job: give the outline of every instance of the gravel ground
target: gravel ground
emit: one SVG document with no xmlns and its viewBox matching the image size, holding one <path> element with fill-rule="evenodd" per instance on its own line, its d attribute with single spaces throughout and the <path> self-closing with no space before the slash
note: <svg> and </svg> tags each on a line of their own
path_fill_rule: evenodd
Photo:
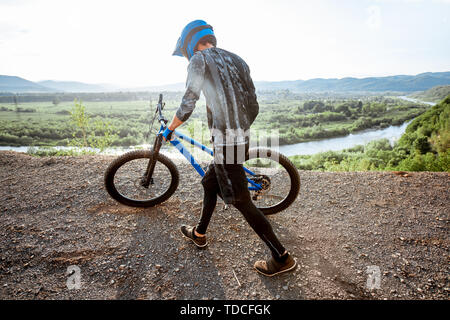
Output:
<svg viewBox="0 0 450 320">
<path fill-rule="evenodd" d="M 180 235 L 179 225 L 194 224 L 200 215 L 202 190 L 197 173 L 185 163 L 179 163 L 180 185 L 173 197 L 159 206 L 143 209 L 123 206 L 110 199 L 103 187 L 103 173 L 114 157 L 100 156 L 38 158 L 15 152 L 0 152 L 0 224 L 1 230 L 0 299 L 449 299 L 449 248 L 448 227 L 450 208 L 450 178 L 448 173 L 413 173 L 403 176 L 388 172 L 363 172 L 341 173 L 300 172 L 302 185 L 299 196 L 290 208 L 269 218 L 277 234 L 299 263 L 296 271 L 268 279 L 252 270 L 254 261 L 268 256 L 269 252 L 236 209 L 226 209 L 219 202 L 208 233 L 210 245 L 201 251 Z M 66 269 L 73 264 L 80 268 L 81 288 L 68 290 Z M 374 277 L 368 273 L 368 267 L 380 271 L 380 282 L 366 282 Z"/>
</svg>

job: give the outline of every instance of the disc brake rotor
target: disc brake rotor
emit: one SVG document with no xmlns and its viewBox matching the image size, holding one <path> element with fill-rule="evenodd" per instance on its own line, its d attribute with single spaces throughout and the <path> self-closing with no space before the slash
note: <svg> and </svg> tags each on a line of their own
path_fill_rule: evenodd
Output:
<svg viewBox="0 0 450 320">
<path fill-rule="evenodd" d="M 252 197 L 253 200 L 257 200 L 265 193 L 270 190 L 271 184 L 270 178 L 268 176 L 264 175 L 254 175 L 256 176 L 252 176 L 251 180 L 260 185 L 262 189 L 254 191 L 254 193 Z"/>
</svg>

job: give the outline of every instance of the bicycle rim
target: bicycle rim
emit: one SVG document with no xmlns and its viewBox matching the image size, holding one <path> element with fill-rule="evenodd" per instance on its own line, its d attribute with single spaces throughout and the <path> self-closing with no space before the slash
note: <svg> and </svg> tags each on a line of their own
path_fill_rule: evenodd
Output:
<svg viewBox="0 0 450 320">
<path fill-rule="evenodd" d="M 261 191 L 250 190 L 250 194 L 253 202 L 265 215 L 273 214 L 285 209 L 292 204 L 299 192 L 300 182 L 297 169 L 293 165 L 286 157 L 268 149 L 259 149 L 250 153 L 250 157 L 243 165 L 255 174 L 253 175 L 246 173 L 247 177 L 263 187 Z"/>
</svg>

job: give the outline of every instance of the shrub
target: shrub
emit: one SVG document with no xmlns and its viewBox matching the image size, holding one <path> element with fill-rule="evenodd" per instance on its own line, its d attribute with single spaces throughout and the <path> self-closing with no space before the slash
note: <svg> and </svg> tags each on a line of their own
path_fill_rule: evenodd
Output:
<svg viewBox="0 0 450 320">
<path fill-rule="evenodd" d="M 417 137 L 413 144 L 414 149 L 421 154 L 425 154 L 431 151 L 431 146 L 429 142 L 428 143 L 428 138 L 425 136 L 421 136 Z"/>
<path fill-rule="evenodd" d="M 90 147 L 92 148 L 99 149 L 100 152 L 104 151 L 107 147 L 111 146 L 116 136 L 114 127 L 110 124 L 112 123 L 101 119 L 97 119 L 93 122 L 87 114 L 84 106 L 81 101 L 75 100 L 75 105 L 71 112 L 71 122 L 77 128 L 79 133 L 81 133 L 81 138 L 77 136 L 77 130 L 73 134 L 73 138 L 70 143 L 70 145 L 82 148 Z"/>
</svg>

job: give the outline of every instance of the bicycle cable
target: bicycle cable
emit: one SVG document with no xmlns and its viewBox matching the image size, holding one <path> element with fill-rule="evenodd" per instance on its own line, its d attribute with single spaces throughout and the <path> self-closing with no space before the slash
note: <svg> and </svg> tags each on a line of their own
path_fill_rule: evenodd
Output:
<svg viewBox="0 0 450 320">
<path fill-rule="evenodd" d="M 150 124 L 149 122 L 149 130 L 146 135 L 146 139 L 149 139 L 152 133 L 153 129 L 154 122 L 156 118 L 157 112 L 158 114 L 157 109 L 155 112 L 152 120 Z"/>
</svg>

